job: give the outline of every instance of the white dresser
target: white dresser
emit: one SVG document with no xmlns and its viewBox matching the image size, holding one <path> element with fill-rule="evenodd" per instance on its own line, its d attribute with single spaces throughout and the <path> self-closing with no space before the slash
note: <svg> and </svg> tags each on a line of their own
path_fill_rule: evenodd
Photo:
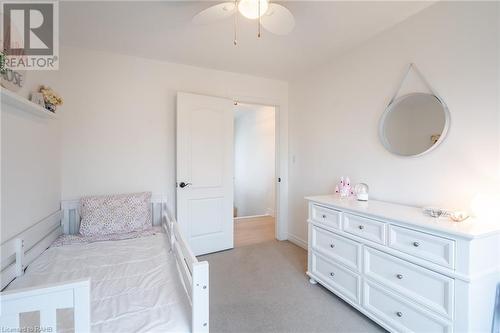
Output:
<svg viewBox="0 0 500 333">
<path fill-rule="evenodd" d="M 495 225 L 488 225 L 478 220 L 470 219 L 459 223 L 428 217 L 418 208 L 377 201 L 360 202 L 354 199 L 341 199 L 336 195 L 307 197 L 309 204 L 308 233 L 308 274 L 313 284 L 318 282 L 389 331 L 400 332 L 492 332 L 496 293 L 500 283 L 500 221 Z"/>
</svg>

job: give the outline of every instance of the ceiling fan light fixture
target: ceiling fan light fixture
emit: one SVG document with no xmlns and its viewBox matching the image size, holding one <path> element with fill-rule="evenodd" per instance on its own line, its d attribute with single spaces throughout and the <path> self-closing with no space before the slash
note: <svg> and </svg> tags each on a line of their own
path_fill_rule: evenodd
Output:
<svg viewBox="0 0 500 333">
<path fill-rule="evenodd" d="M 269 5 L 269 0 L 240 0 L 238 3 L 238 9 L 241 14 L 245 17 L 249 19 L 256 19 L 262 16 L 267 12 Z M 260 11 L 259 8 L 259 1 L 260 3 Z"/>
</svg>

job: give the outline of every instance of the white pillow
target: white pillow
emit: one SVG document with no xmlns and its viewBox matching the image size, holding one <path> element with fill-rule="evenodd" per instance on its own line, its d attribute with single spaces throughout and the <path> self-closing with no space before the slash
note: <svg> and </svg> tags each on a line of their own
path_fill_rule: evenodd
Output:
<svg viewBox="0 0 500 333">
<path fill-rule="evenodd" d="M 145 192 L 141 193 L 84 197 L 80 201 L 80 213 L 81 217 L 80 230 L 80 234 L 84 236 L 88 236 L 118 234 L 141 230 L 145 230 L 152 227 L 151 216 L 151 192 Z"/>
</svg>

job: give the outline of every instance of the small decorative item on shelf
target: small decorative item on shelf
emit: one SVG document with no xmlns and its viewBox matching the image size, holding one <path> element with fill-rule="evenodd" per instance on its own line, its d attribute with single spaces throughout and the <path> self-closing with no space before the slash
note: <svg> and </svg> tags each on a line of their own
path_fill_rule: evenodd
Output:
<svg viewBox="0 0 500 333">
<path fill-rule="evenodd" d="M 352 186 L 351 186 L 349 177 L 343 178 L 345 177 L 341 177 L 340 180 L 339 184 L 335 186 L 335 192 L 340 195 L 341 198 L 346 198 L 354 194 Z"/>
<path fill-rule="evenodd" d="M 423 210 L 424 214 L 428 215 L 434 218 L 447 217 L 449 216 L 449 212 L 445 210 L 440 208 L 430 207 L 424 207 Z"/>
<path fill-rule="evenodd" d="M 45 103 L 43 94 L 39 92 L 33 92 L 30 97 L 30 101 L 45 108 Z"/>
<path fill-rule="evenodd" d="M 455 211 L 450 213 L 450 219 L 454 221 L 455 222 L 461 222 L 467 219 L 469 216 L 466 212 L 460 211 Z"/>
<path fill-rule="evenodd" d="M 48 86 L 44 86 L 42 85 L 39 90 L 43 97 L 45 104 L 45 108 L 50 111 L 55 113 L 56 110 L 58 105 L 62 105 L 63 103 L 63 99 L 54 91 L 49 87 Z"/>
<path fill-rule="evenodd" d="M 423 210 L 424 214 L 428 215 L 435 218 L 439 218 L 443 217 L 448 218 L 455 222 L 460 222 L 466 220 L 469 216 L 466 212 L 460 211 L 452 211 L 438 208 L 428 207 L 424 207 Z"/>
<path fill-rule="evenodd" d="M 355 185 L 354 189 L 358 201 L 368 201 L 368 197 L 369 197 L 368 193 L 369 189 L 368 185 L 364 183 L 360 183 L 356 185 Z"/>
<path fill-rule="evenodd" d="M 14 70 L 6 67 L 6 57 L 5 53 L 0 51 L 0 85 L 5 88 L 11 91 L 15 92 L 19 90 L 23 87 L 26 77 L 25 71 Z"/>
</svg>

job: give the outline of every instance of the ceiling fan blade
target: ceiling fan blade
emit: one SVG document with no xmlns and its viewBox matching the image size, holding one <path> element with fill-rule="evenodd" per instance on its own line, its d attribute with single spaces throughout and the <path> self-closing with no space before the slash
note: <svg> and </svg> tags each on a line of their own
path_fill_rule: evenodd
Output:
<svg viewBox="0 0 500 333">
<path fill-rule="evenodd" d="M 218 20 L 226 18 L 234 14 L 236 7 L 234 2 L 225 2 L 210 7 L 202 11 L 193 17 L 192 21 L 195 24 L 201 25 L 211 23 Z"/>
<path fill-rule="evenodd" d="M 261 23 L 264 28 L 270 32 L 279 35 L 286 35 L 290 33 L 293 29 L 295 25 L 295 20 L 293 14 L 285 7 L 279 4 L 274 3 L 270 3 L 267 11 L 261 18 Z"/>
</svg>

